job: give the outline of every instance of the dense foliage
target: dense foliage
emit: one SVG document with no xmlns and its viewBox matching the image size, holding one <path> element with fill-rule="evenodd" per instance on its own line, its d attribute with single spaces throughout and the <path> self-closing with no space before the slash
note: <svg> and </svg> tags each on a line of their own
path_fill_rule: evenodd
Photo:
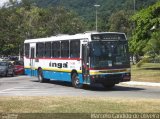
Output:
<svg viewBox="0 0 160 119">
<path fill-rule="evenodd" d="M 95 30 L 95 9 L 94 5 L 99 3 L 100 7 L 97 8 L 98 12 L 98 31 L 110 31 L 125 32 L 129 40 L 130 51 L 132 55 L 152 55 L 156 56 L 160 55 L 160 44 L 160 29 L 159 31 L 160 23 L 160 4 L 159 0 L 136 0 L 135 11 L 134 10 L 134 0 L 24 0 L 19 4 L 11 0 L 10 7 L 4 7 L 0 9 L 0 56 L 1 54 L 5 55 L 18 54 L 19 48 L 25 39 L 44 37 L 52 36 L 59 34 L 73 34 L 86 31 L 87 30 Z"/>
<path fill-rule="evenodd" d="M 84 22 L 77 14 L 62 7 L 56 7 L 40 8 L 25 1 L 22 2 L 20 6 L 12 6 L 8 8 L 4 8 L 0 9 L 0 37 L 0 54 L 7 55 L 14 54 L 18 54 L 19 48 L 25 39 L 37 38 L 42 37 L 46 37 L 55 35 L 60 34 L 73 34 L 86 31 L 85 30 L 85 24 Z"/>
<path fill-rule="evenodd" d="M 99 3 L 100 7 L 98 7 L 98 17 L 99 21 L 98 26 L 100 31 L 106 31 L 110 29 L 108 25 L 108 21 L 111 15 L 121 10 L 125 11 L 129 11 L 129 12 L 134 10 L 134 0 L 30 0 L 30 1 L 34 2 L 37 6 L 44 7 L 51 6 L 55 6 L 59 5 L 60 6 L 64 6 L 65 8 L 73 10 L 78 13 L 78 15 L 82 16 L 84 18 L 88 25 L 88 30 L 95 30 L 95 9 L 94 5 Z M 135 0 L 136 1 L 135 8 L 138 11 L 151 5 L 152 5 L 158 1 L 160 0 Z"/>
<path fill-rule="evenodd" d="M 133 32 L 132 36 L 130 40 L 130 52 L 134 54 L 143 56 L 144 54 L 151 55 L 155 55 L 153 56 L 160 55 L 160 20 L 160 2 L 157 2 L 156 4 L 147 8 L 142 10 L 133 16 L 132 15 L 132 20 L 134 21 L 136 26 Z"/>
</svg>

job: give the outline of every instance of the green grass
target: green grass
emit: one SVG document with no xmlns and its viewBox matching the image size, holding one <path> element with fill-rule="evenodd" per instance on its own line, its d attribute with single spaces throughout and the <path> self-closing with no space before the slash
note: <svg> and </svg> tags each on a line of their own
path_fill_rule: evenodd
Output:
<svg viewBox="0 0 160 119">
<path fill-rule="evenodd" d="M 49 113 L 127 113 L 150 113 L 148 112 L 156 113 L 160 112 L 160 100 L 153 99 L 136 99 L 124 98 L 126 99 L 119 98 L 91 97 L 0 97 L 0 113 Z"/>
<path fill-rule="evenodd" d="M 137 81 L 152 82 L 156 82 L 160 83 L 160 63 L 146 63 L 144 64 L 139 68 L 134 65 L 132 66 L 131 71 L 132 76 L 131 80 L 133 81 Z"/>
</svg>

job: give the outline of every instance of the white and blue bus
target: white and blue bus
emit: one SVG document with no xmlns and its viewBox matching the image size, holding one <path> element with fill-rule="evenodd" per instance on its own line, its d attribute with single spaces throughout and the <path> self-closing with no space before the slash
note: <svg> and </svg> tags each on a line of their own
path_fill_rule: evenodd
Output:
<svg viewBox="0 0 160 119">
<path fill-rule="evenodd" d="M 25 74 L 32 76 L 37 76 L 40 83 L 49 80 L 64 81 L 71 82 L 75 88 L 81 88 L 85 84 L 90 85 L 94 83 L 101 83 L 105 87 L 110 88 L 119 83 L 126 81 L 130 81 L 131 76 L 130 73 L 130 65 L 128 47 L 128 43 L 126 37 L 124 33 L 114 32 L 90 32 L 86 33 L 71 35 L 59 35 L 45 38 L 31 39 L 25 40 L 24 45 L 24 60 Z"/>
</svg>

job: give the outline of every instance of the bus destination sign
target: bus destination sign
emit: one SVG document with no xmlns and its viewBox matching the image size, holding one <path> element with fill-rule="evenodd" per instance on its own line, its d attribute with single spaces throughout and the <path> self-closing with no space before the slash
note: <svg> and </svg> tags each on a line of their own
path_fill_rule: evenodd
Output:
<svg viewBox="0 0 160 119">
<path fill-rule="evenodd" d="M 116 34 L 112 33 L 108 34 L 107 33 L 105 34 L 94 34 L 91 36 L 92 40 L 125 40 L 125 35 L 123 34 Z"/>
</svg>

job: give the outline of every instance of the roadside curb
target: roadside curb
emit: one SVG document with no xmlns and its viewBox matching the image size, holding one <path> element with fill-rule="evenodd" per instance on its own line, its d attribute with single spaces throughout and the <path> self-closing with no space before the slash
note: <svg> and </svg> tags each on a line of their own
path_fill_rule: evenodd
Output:
<svg viewBox="0 0 160 119">
<path fill-rule="evenodd" d="M 156 83 L 146 82 L 141 82 L 132 81 L 128 82 L 123 82 L 119 84 L 122 84 L 127 85 L 140 86 L 149 86 L 160 87 L 160 83 Z"/>
</svg>

